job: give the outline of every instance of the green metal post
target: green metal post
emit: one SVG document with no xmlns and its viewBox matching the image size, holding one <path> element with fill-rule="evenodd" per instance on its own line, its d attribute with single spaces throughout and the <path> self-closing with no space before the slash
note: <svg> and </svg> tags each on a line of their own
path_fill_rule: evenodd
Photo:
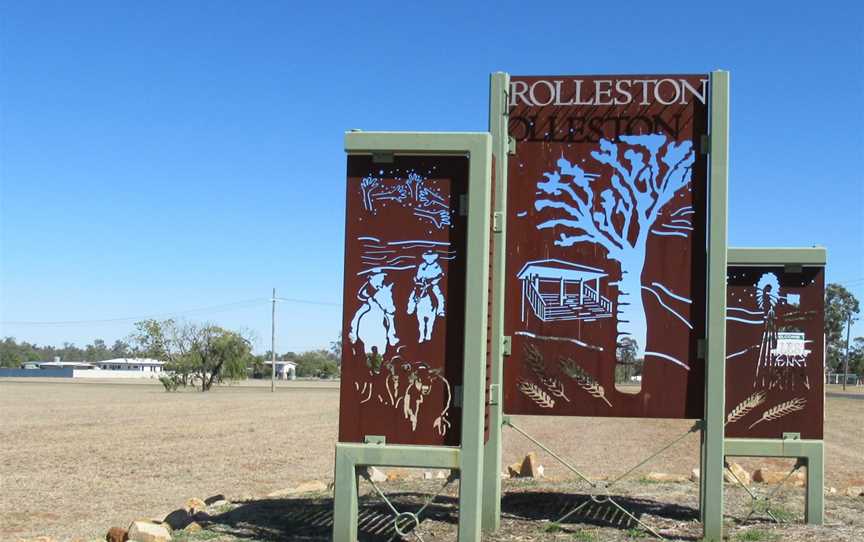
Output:
<svg viewBox="0 0 864 542">
<path fill-rule="evenodd" d="M 725 409 L 726 305 L 728 153 L 729 105 L 729 73 L 725 71 L 715 71 L 711 73 L 710 106 L 709 232 L 708 273 L 708 326 L 706 368 L 704 432 L 702 458 L 703 495 L 701 499 L 703 524 L 703 540 L 717 542 L 722 540 L 723 524 L 724 421 Z"/>
<path fill-rule="evenodd" d="M 482 142 L 472 146 L 470 158 L 470 180 L 468 199 L 468 250 L 466 299 L 462 426 L 460 472 L 459 540 L 465 542 L 480 541 L 483 479 L 486 366 L 487 312 L 489 297 L 489 252 L 491 208 L 491 137 L 485 133 Z"/>
<path fill-rule="evenodd" d="M 506 231 L 508 140 L 507 93 L 509 85 L 509 73 L 497 72 L 490 77 L 490 98 L 489 127 L 492 137 L 492 152 L 495 157 L 494 172 L 495 183 L 493 231 L 491 332 L 491 367 L 489 398 L 489 437 L 484 450 L 482 531 L 492 533 L 500 527 L 501 493 L 502 443 L 503 327 L 504 322 Z"/>
<path fill-rule="evenodd" d="M 358 478 L 355 464 L 351 457 L 340 449 L 342 445 L 337 442 L 335 463 L 334 490 L 333 538 L 334 542 L 348 541 L 353 542 L 357 540 L 358 520 Z"/>
<path fill-rule="evenodd" d="M 819 441 L 819 445 L 814 447 L 811 455 L 807 458 L 806 505 L 805 519 L 808 524 L 822 525 L 824 520 L 824 445 Z"/>
</svg>

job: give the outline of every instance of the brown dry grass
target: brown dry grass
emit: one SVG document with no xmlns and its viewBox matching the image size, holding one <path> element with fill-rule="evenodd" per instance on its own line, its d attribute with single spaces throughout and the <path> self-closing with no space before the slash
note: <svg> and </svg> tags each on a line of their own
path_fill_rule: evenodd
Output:
<svg viewBox="0 0 864 542">
<path fill-rule="evenodd" d="M 334 384 L 294 383 L 270 395 L 266 385 L 225 386 L 206 394 L 188 392 L 168 394 L 158 384 L 9 381 L 0 384 L 0 541 L 46 535 L 65 540 L 76 538 L 101 538 L 110 525 L 126 525 L 132 518 L 160 516 L 182 504 L 189 497 L 262 495 L 310 480 L 330 481 L 338 414 L 338 394 Z M 673 420 L 656 420 L 514 417 L 514 423 L 572 460 L 575 465 L 593 477 L 614 477 L 688 429 L 692 422 Z M 841 488 L 863 481 L 864 468 L 861 462 L 864 434 L 858 430 L 864 401 L 829 397 L 826 423 L 827 485 Z M 693 434 L 631 477 L 654 471 L 685 474 L 698 465 L 698 436 Z M 521 458 L 526 452 L 535 450 L 551 479 L 572 479 L 570 474 L 517 433 L 505 428 L 505 464 Z M 752 468 L 766 462 L 754 460 L 744 463 Z"/>
</svg>

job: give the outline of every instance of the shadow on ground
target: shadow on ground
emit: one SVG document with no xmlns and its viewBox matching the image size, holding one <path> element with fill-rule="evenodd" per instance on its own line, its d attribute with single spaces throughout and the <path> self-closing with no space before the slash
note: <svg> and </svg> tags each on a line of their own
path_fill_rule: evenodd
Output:
<svg viewBox="0 0 864 542">
<path fill-rule="evenodd" d="M 320 498 L 268 499 L 247 502 L 212 518 L 205 526 L 211 531 L 239 539 L 310 541 L 329 541 L 332 533 L 332 497 Z M 544 525 L 540 521 L 556 521 L 568 512 L 581 505 L 579 512 L 569 516 L 560 526 L 565 532 L 569 527 L 590 526 L 627 530 L 638 528 L 638 524 L 629 516 L 608 502 L 594 502 L 589 495 L 577 493 L 533 492 L 512 492 L 504 495 L 502 502 L 502 518 L 510 527 L 527 535 L 540 533 Z M 362 542 L 375 542 L 401 539 L 395 531 L 392 512 L 386 504 L 374 496 L 361 497 L 358 540 Z M 658 518 L 674 522 L 698 521 L 698 511 L 690 507 L 624 496 L 613 496 L 614 500 L 635 517 L 652 524 Z M 440 496 L 422 513 L 420 532 L 453 533 L 458 522 L 458 503 L 456 497 Z M 395 492 L 388 495 L 397 510 L 415 512 L 421 507 L 428 495 L 417 492 Z M 413 525 L 409 519 L 399 525 L 404 532 L 410 532 Z"/>
<path fill-rule="evenodd" d="M 333 515 L 333 499 L 323 498 L 268 499 L 247 502 L 227 512 L 213 517 L 205 526 L 210 530 L 235 537 L 259 540 L 329 541 L 332 535 Z M 370 498 L 361 498 L 358 522 L 358 542 L 371 542 L 397 540 L 401 537 L 395 531 L 394 517 L 389 507 L 381 501 Z M 440 496 L 423 511 L 421 523 L 434 522 L 455 525 L 458 519 L 456 498 Z M 413 492 L 389 493 L 389 498 L 397 510 L 415 512 L 421 507 L 427 495 Z M 400 530 L 409 533 L 414 525 L 410 519 L 400 520 Z"/>
</svg>

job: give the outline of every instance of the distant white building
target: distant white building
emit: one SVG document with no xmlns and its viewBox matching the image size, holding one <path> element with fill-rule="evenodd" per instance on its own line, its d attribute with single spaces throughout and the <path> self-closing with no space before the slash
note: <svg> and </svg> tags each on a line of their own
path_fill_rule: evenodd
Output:
<svg viewBox="0 0 864 542">
<path fill-rule="evenodd" d="M 79 362 L 52 362 L 40 364 L 44 368 L 52 367 L 56 363 L 62 366 L 72 366 L 74 378 L 158 378 L 164 371 L 164 362 L 158 360 L 146 358 L 116 358 L 108 360 L 98 361 L 90 363 Z"/>
<path fill-rule="evenodd" d="M 296 362 L 276 360 L 276 370 L 275 375 L 278 380 L 296 380 L 296 369 L 297 365 Z M 272 361 L 265 361 L 264 364 L 268 366 L 272 366 Z"/>
<path fill-rule="evenodd" d="M 150 375 L 158 374 L 163 372 L 165 362 L 153 359 L 145 358 L 114 358 L 116 359 L 105 360 L 92 363 L 96 368 L 105 371 L 111 371 L 134 372 Z"/>
</svg>

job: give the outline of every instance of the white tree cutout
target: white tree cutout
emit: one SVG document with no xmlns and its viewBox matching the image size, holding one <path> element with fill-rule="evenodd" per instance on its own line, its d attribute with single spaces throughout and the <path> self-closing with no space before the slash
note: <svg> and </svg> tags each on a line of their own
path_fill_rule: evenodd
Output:
<svg viewBox="0 0 864 542">
<path fill-rule="evenodd" d="M 586 172 L 582 167 L 562 157 L 557 161 L 557 170 L 543 174 L 546 179 L 537 183 L 538 193 L 534 208 L 548 217 L 536 225 L 537 229 L 558 228 L 560 232 L 555 242 L 556 246 L 568 247 L 580 243 L 593 243 L 607 250 L 607 258 L 619 263 L 622 275 L 617 306 L 617 330 L 619 338 L 627 335 L 636 341 L 640 352 L 646 348 L 647 327 L 642 295 L 643 289 L 653 293 L 664 307 L 690 327 L 690 322 L 663 301 L 670 298 L 679 302 L 690 303 L 689 299 L 673 293 L 662 284 L 643 285 L 642 277 L 649 234 L 685 236 L 693 229 L 688 218 L 693 212 L 689 205 L 669 213 L 669 222 L 657 224 L 661 212 L 677 193 L 690 184 L 695 156 L 691 141 L 667 142 L 667 136 L 660 134 L 619 136 L 620 141 L 626 145 L 622 160 L 619 144 L 602 138 L 598 149 L 590 155 L 598 163 L 613 168 L 607 188 L 600 187 L 602 176 Z M 653 353 L 686 367 L 686 364 L 667 355 Z M 651 230 L 656 225 L 661 229 Z"/>
</svg>

